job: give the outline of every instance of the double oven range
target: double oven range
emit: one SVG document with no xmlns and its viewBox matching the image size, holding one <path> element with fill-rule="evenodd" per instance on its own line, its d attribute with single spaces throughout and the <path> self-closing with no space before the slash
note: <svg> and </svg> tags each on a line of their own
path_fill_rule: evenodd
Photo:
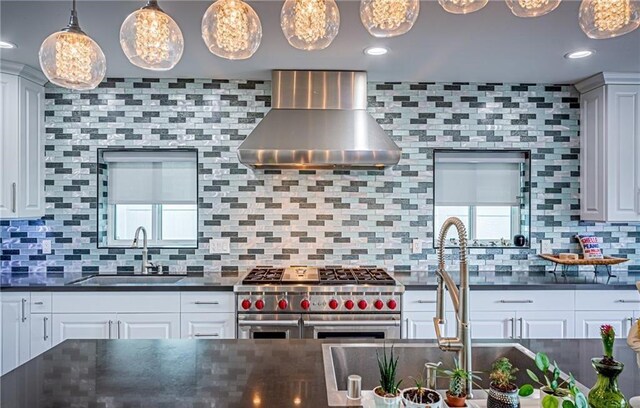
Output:
<svg viewBox="0 0 640 408">
<path fill-rule="evenodd" d="M 290 267 L 286 268 L 253 268 L 235 288 L 237 303 L 237 338 L 258 339 L 313 338 L 318 339 L 344 338 L 361 339 L 400 339 L 402 288 L 383 268 L 328 268 Z"/>
</svg>

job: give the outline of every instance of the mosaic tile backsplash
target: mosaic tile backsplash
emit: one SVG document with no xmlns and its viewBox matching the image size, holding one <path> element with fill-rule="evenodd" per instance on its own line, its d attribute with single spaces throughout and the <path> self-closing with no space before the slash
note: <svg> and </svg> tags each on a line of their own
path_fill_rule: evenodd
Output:
<svg viewBox="0 0 640 408">
<path fill-rule="evenodd" d="M 199 151 L 199 249 L 151 249 L 151 258 L 175 272 L 223 272 L 230 276 L 256 265 L 377 265 L 397 271 L 434 270 L 437 262 L 433 244 L 433 148 L 511 148 L 532 150 L 531 249 L 472 248 L 469 259 L 473 274 L 488 281 L 504 282 L 541 277 L 550 266 L 535 255 L 541 239 L 552 240 L 555 251 L 579 251 L 572 237 L 577 233 L 592 233 L 601 238 L 605 254 L 631 258 L 630 262 L 615 269 L 621 281 L 640 278 L 640 225 L 579 222 L 579 95 L 571 85 L 437 83 L 369 83 L 369 111 L 404 151 L 399 165 L 385 171 L 252 171 L 237 162 L 236 148 L 270 108 L 270 82 L 194 79 L 109 79 L 92 92 L 75 92 L 48 86 L 46 97 L 46 216 L 40 220 L 0 221 L 2 244 L 2 274 L 22 277 L 31 274 L 59 276 L 66 272 L 101 273 L 132 272 L 140 259 L 140 249 L 97 249 L 96 150 L 101 147 L 196 147 Z M 232 252 L 226 255 L 208 254 L 208 238 L 229 238 Z M 426 240 L 422 254 L 411 254 L 411 242 L 415 237 Z M 53 254 L 42 255 L 40 240 L 53 240 Z"/>
</svg>

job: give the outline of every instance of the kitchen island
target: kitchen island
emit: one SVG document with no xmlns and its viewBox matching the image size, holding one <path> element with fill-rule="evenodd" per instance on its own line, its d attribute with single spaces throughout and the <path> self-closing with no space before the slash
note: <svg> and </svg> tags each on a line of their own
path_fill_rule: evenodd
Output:
<svg viewBox="0 0 640 408">
<path fill-rule="evenodd" d="M 22 407 L 253 407 L 327 407 L 327 400 L 322 353 L 323 341 L 315 340 L 68 340 L 12 371 L 0 378 L 1 407 L 5 408 Z M 600 340 L 518 340 L 522 345 L 534 351 L 544 351 L 557 361 L 564 371 L 572 371 L 578 380 L 589 388 L 595 382 L 595 374 L 590 365 L 590 358 L 601 354 Z M 640 394 L 640 370 L 635 363 L 635 355 L 620 338 L 616 343 L 615 356 L 627 365 L 620 379 L 621 389 L 628 398 Z M 489 367 L 473 367 L 479 371 Z M 413 342 L 398 339 L 397 343 Z M 337 343 L 329 340 L 324 343 Z"/>
</svg>

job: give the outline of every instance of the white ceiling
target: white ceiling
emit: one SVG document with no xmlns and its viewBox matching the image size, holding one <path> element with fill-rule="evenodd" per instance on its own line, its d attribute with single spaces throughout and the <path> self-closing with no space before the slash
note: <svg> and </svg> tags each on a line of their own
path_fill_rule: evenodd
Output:
<svg viewBox="0 0 640 408">
<path fill-rule="evenodd" d="M 605 40 L 590 40 L 580 29 L 578 23 L 579 1 L 564 0 L 558 9 L 543 17 L 528 19 L 514 17 L 503 1 L 493 0 L 481 11 L 467 15 L 455 15 L 445 12 L 436 1 L 422 1 L 418 21 L 407 35 L 389 39 L 377 39 L 370 36 L 359 21 L 359 1 L 339 1 L 341 20 L 340 33 L 326 50 L 311 52 L 300 51 L 289 46 L 280 29 L 279 20 L 282 1 L 250 1 L 262 21 L 263 37 L 261 46 L 252 58 L 242 61 L 230 61 L 214 56 L 206 48 L 200 34 L 201 18 L 211 1 L 182 1 L 160 0 L 160 6 L 178 22 L 185 36 L 185 50 L 181 62 L 171 71 L 160 73 L 139 69 L 128 62 L 119 46 L 118 34 L 120 25 L 131 11 L 143 5 L 143 1 L 114 1 L 80 0 L 78 6 L 80 22 L 83 29 L 100 44 L 107 58 L 107 75 L 114 77 L 175 77 L 257 79 L 269 79 L 271 69 L 334 69 L 367 70 L 371 81 L 431 81 L 571 83 L 601 71 L 640 71 L 640 30 L 618 38 Z M 2 50 L 1 58 L 20 62 L 38 67 L 37 53 L 43 38 L 66 25 L 71 1 L 2 1 L 0 5 L 0 39 L 16 43 L 19 47 L 14 50 Z M 581 60 L 568 60 L 562 57 L 566 52 L 586 47 L 597 51 L 594 56 Z M 362 49 L 374 45 L 382 45 L 391 49 L 387 55 L 380 57 L 365 56 Z"/>
</svg>

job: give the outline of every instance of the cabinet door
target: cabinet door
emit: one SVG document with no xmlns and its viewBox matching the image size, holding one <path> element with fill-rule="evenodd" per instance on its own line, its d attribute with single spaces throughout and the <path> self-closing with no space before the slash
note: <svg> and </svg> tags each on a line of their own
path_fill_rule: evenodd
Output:
<svg viewBox="0 0 640 408">
<path fill-rule="evenodd" d="M 2 293 L 0 305 L 1 311 L 1 330 L 0 334 L 1 372 L 3 374 L 13 369 L 26 361 L 30 358 L 29 335 L 29 322 L 30 318 L 29 313 L 29 293 Z"/>
<path fill-rule="evenodd" d="M 164 339 L 179 338 L 180 330 L 180 315 L 177 313 L 161 313 L 157 314 L 143 313 L 138 314 L 134 313 L 130 314 L 118 314 L 117 333 L 114 337 L 121 339 Z"/>
<path fill-rule="evenodd" d="M 212 339 L 235 338 L 235 313 L 183 313 L 181 316 L 181 338 L 208 338 Z"/>
<path fill-rule="evenodd" d="M 574 312 L 570 311 L 531 311 L 527 312 L 516 312 L 518 334 L 520 338 L 535 339 L 554 339 L 575 338 L 575 321 Z"/>
<path fill-rule="evenodd" d="M 606 183 L 605 130 L 606 123 L 605 98 L 605 87 L 601 87 L 581 95 L 581 101 L 580 162 L 580 191 L 581 219 L 585 220 L 602 221 L 606 220 L 606 211 L 605 204 L 607 193 L 605 189 Z"/>
<path fill-rule="evenodd" d="M 513 312 L 502 311 L 498 312 L 488 312 L 484 311 L 480 312 L 471 312 L 471 330 L 472 338 L 481 339 L 507 339 L 514 338 L 515 334 L 515 313 Z"/>
<path fill-rule="evenodd" d="M 18 197 L 19 218 L 25 218 L 40 217 L 44 215 L 44 111 L 44 87 L 20 77 L 19 81 L 20 95 L 20 141 Z"/>
<path fill-rule="evenodd" d="M 52 327 L 51 314 L 31 314 L 31 325 L 30 330 L 31 346 L 30 357 L 32 358 L 46 351 L 52 347 L 52 338 L 51 331 Z"/>
<path fill-rule="evenodd" d="M 589 338 L 600 339 L 600 326 L 604 324 L 611 324 L 619 337 L 627 337 L 634 315 L 634 311 L 630 310 L 628 311 L 608 311 L 604 312 L 596 311 L 580 311 L 576 312 L 576 336 L 579 338 Z"/>
<path fill-rule="evenodd" d="M 97 314 L 90 313 L 86 314 L 53 314 L 52 321 L 53 321 L 52 334 L 52 344 L 55 345 L 67 339 L 103 339 L 116 338 L 115 325 L 117 318 L 116 314 Z"/>
<path fill-rule="evenodd" d="M 18 77 L 14 75 L 4 74 L 0 73 L 0 115 L 2 119 L 0 122 L 0 218 L 10 218 L 18 216 L 17 199 L 17 195 L 19 168 L 19 136 L 18 119 Z"/>
<path fill-rule="evenodd" d="M 408 339 L 436 339 L 434 323 L 433 321 L 434 312 L 405 312 L 403 315 L 403 324 L 402 337 Z M 446 312 L 446 321 L 443 336 L 454 336 L 456 329 L 456 320 L 454 312 Z"/>
</svg>

